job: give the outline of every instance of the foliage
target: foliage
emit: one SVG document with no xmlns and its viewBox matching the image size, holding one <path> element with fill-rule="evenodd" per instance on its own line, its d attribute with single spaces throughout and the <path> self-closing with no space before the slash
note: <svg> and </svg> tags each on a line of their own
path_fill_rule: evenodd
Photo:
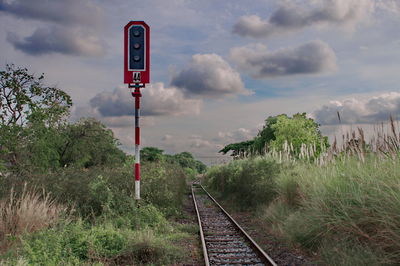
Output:
<svg viewBox="0 0 400 266">
<path fill-rule="evenodd" d="M 223 199 L 228 199 L 241 209 L 254 208 L 268 203 L 273 200 L 276 194 L 276 190 L 275 179 L 279 172 L 279 167 L 274 161 L 260 157 L 255 159 L 235 160 L 226 165 L 212 167 L 206 174 L 206 184 L 212 189 L 220 193 Z"/>
<path fill-rule="evenodd" d="M 43 86 L 42 82 L 44 75 L 37 77 L 29 73 L 26 68 L 15 67 L 14 65 L 6 65 L 5 70 L 0 70 L 0 124 L 6 126 L 17 125 L 22 126 L 29 122 L 36 120 L 46 121 L 48 123 L 56 123 L 63 116 L 67 114 L 69 107 L 73 104 L 70 96 L 63 91 L 54 87 L 49 87 Z"/>
<path fill-rule="evenodd" d="M 72 104 L 70 96 L 63 91 L 54 87 L 47 87 L 42 84 L 44 76 L 37 77 L 28 73 L 28 69 L 16 67 L 13 65 L 6 65 L 5 69 L 0 71 L 0 161 L 4 161 L 6 166 L 19 169 L 27 168 L 30 163 L 37 164 L 39 169 L 54 167 L 57 165 L 58 156 L 53 147 L 59 143 L 60 139 L 55 132 L 60 127 L 64 124 L 68 111 Z"/>
<path fill-rule="evenodd" d="M 0 154 L 0 158 L 9 163 L 9 169 L 13 171 L 29 173 L 35 172 L 39 170 L 42 172 L 68 166 L 81 167 L 85 168 L 102 165 L 106 165 L 110 166 L 123 163 L 125 159 L 125 154 L 118 147 L 119 144 L 113 135 L 112 131 L 108 129 L 98 121 L 91 119 L 82 119 L 74 124 L 67 124 L 57 127 L 49 127 L 41 122 L 35 122 L 17 130 L 14 128 L 0 129 L 0 132 L 3 151 L 3 155 Z M 18 131 L 19 139 L 17 143 L 12 143 L 13 134 Z"/>
<path fill-rule="evenodd" d="M 172 157 L 183 169 L 188 168 L 192 169 L 196 171 L 196 173 L 200 173 L 200 174 L 205 172 L 207 168 L 201 161 L 195 160 L 195 159 L 191 153 L 187 152 L 182 152 L 177 154 L 176 154 Z"/>
<path fill-rule="evenodd" d="M 58 201 L 76 208 L 76 215 L 86 218 L 85 222 L 79 221 L 64 223 L 30 234 L 23 235 L 22 245 L 11 249 L 0 264 L 15 265 L 17 257 L 29 264 L 54 265 L 78 265 L 97 262 L 116 264 L 167 263 L 176 263 L 183 255 L 179 248 L 173 246 L 175 241 L 182 241 L 186 236 L 168 222 L 166 216 L 177 215 L 181 207 L 182 198 L 185 192 L 185 180 L 183 170 L 176 164 L 171 164 L 167 162 L 143 162 L 143 174 L 142 199 L 140 209 L 133 198 L 134 190 L 133 184 L 132 165 L 124 167 L 111 168 L 93 167 L 83 171 L 72 167 L 46 174 L 40 173 L 29 177 L 29 186 L 34 187 L 43 186 Z M 16 178 L 11 177 L 2 180 L 2 189 L 6 190 L 16 182 L 26 182 L 21 176 Z M 145 235 L 151 230 L 149 237 Z M 17 189 L 16 194 L 20 193 Z"/>
<path fill-rule="evenodd" d="M 134 199 L 134 177 L 132 171 L 134 165 L 128 165 L 125 167 L 104 167 L 98 166 L 83 170 L 79 168 L 68 167 L 58 169 L 48 173 L 33 173 L 28 176 L 16 175 L 12 175 L 1 180 L 0 196 L 6 196 L 11 187 L 21 188 L 18 184 L 24 184 L 26 181 L 30 187 L 36 187 L 43 188 L 50 193 L 60 202 L 66 204 L 75 206 L 76 211 L 83 217 L 98 217 L 110 211 L 116 214 L 122 214 L 128 212 L 135 213 L 137 208 Z M 185 174 L 181 167 L 175 164 L 171 164 L 167 162 L 143 162 L 142 167 L 142 193 L 143 200 L 156 206 L 165 214 L 170 215 L 176 214 L 181 207 L 181 205 L 185 190 Z"/>
<path fill-rule="evenodd" d="M 277 150 L 281 149 L 284 145 L 285 142 L 291 144 L 293 147 L 293 152 L 296 154 L 300 154 L 302 144 L 308 145 L 313 144 L 316 146 L 316 152 L 317 154 L 321 153 L 322 149 L 329 146 L 327 137 L 322 137 L 320 132 L 318 128 L 320 126 L 312 119 L 306 117 L 306 113 L 297 113 L 291 118 L 285 115 L 279 115 L 276 122 L 271 127 L 272 130 L 274 130 L 275 140 L 270 141 L 271 148 L 275 148 Z"/>
<path fill-rule="evenodd" d="M 287 151 L 288 150 L 298 157 L 301 152 L 302 145 L 314 145 L 316 156 L 322 152 L 325 147 L 326 149 L 329 145 L 327 137 L 323 137 L 318 129 L 319 125 L 312 119 L 306 117 L 306 113 L 298 113 L 289 118 L 286 114 L 268 117 L 265 121 L 263 128 L 253 140 L 246 141 L 238 143 L 233 143 L 226 146 L 219 152 L 225 154 L 232 150 L 232 156 L 242 158 L 249 154 L 264 154 L 269 150 L 281 151 L 285 149 L 285 144 Z"/>
<path fill-rule="evenodd" d="M 65 218 L 68 213 L 68 208 L 57 203 L 51 198 L 49 194 L 37 192 L 33 190 L 28 190 L 25 185 L 20 195 L 17 195 L 13 189 L 11 191 L 8 197 L 0 201 L 0 251 L 5 249 L 15 240 L 24 233 L 29 232 L 29 233 L 37 231 L 57 223 L 61 217 Z"/>
<path fill-rule="evenodd" d="M 174 247 L 174 243 L 188 236 L 166 218 L 180 215 L 186 185 L 185 181 L 187 173 L 194 175 L 204 171 L 206 167 L 188 152 L 176 155 L 162 155 L 163 151 L 152 147 L 142 149 L 142 198 L 140 202 L 134 200 L 134 157 L 126 155 L 118 148 L 119 144 L 111 131 L 95 119 L 82 119 L 75 123 L 67 123 L 65 118 L 72 103 L 69 96 L 61 90 L 42 85 L 43 75 L 38 78 L 29 74 L 27 70 L 8 65 L 0 74 L 0 265 L 28 264 L 39 265 L 113 265 L 163 264 L 175 264 L 183 255 L 179 248 Z"/>
<path fill-rule="evenodd" d="M 187 235 L 177 232 L 169 232 L 159 233 L 153 230 L 147 228 L 139 230 L 120 229 L 108 224 L 100 224 L 89 227 L 83 221 L 78 221 L 70 223 L 60 223 L 58 226 L 37 232 L 33 234 L 23 236 L 21 247 L 5 257 L 6 260 L 0 261 L 1 265 L 16 265 L 19 261 L 23 261 L 27 264 L 31 265 L 80 265 L 84 264 L 97 265 L 124 265 L 177 263 L 184 255 L 180 249 L 174 245 L 174 242 L 183 240 Z"/>
<path fill-rule="evenodd" d="M 274 116 L 269 116 L 265 121 L 265 125 L 264 125 L 262 130 L 258 133 L 254 140 L 254 143 L 253 148 L 260 154 L 262 154 L 265 150 L 267 145 L 276 139 L 275 129 L 274 126 L 277 122 L 280 116 L 284 116 L 288 117 L 284 114 L 280 114 L 282 115 Z"/>
<path fill-rule="evenodd" d="M 207 168 L 205 164 L 200 161 L 196 160 L 191 153 L 187 152 L 183 152 L 173 155 L 163 154 L 164 151 L 155 147 L 145 147 L 140 151 L 141 161 L 158 162 L 165 161 L 172 164 L 177 164 L 184 169 L 189 176 L 195 176 L 200 173 L 204 173 Z"/>
<path fill-rule="evenodd" d="M 146 161 L 154 162 L 158 162 L 162 160 L 163 156 L 163 150 L 161 150 L 155 147 L 144 147 L 141 151 L 140 149 L 140 154 L 141 160 Z"/>
<path fill-rule="evenodd" d="M 67 124 L 65 119 L 72 104 L 70 96 L 63 91 L 54 87 L 48 87 L 43 85 L 44 76 L 37 77 L 28 73 L 28 69 L 16 67 L 12 65 L 6 65 L 5 70 L 0 71 L 0 162 L 7 167 L 9 171 L 16 171 L 24 174 L 31 172 L 53 170 L 57 168 L 73 165 L 79 167 L 89 167 L 97 165 L 113 165 L 124 162 L 125 158 L 124 153 L 118 149 L 118 143 L 112 132 L 99 122 L 93 119 L 83 119 L 74 124 Z"/>
<path fill-rule="evenodd" d="M 366 159 L 362 165 L 355 158 L 322 168 L 309 164 L 299 164 L 289 167 L 276 179 L 278 195 L 275 201 L 266 209 L 264 217 L 272 226 L 289 241 L 313 252 L 321 252 L 322 258 L 329 263 L 335 261 L 337 265 L 362 265 L 375 261 L 374 265 L 395 264 L 400 264 L 400 218 L 398 214 L 400 210 L 399 175 L 400 171 L 398 161 L 389 160 L 377 162 L 377 157 L 373 156 Z M 334 259 L 334 253 L 340 257 Z"/>
<path fill-rule="evenodd" d="M 82 119 L 74 124 L 68 125 L 66 126 L 61 134 L 64 136 L 62 145 L 58 150 L 60 158 L 60 166 L 66 166 L 73 165 L 79 167 L 84 167 L 86 168 L 101 165 L 114 165 L 123 163 L 125 159 L 125 155 L 118 147 L 119 143 L 114 137 L 113 132 L 98 121 L 92 118 L 88 118 L 86 119 Z"/>
<path fill-rule="evenodd" d="M 242 142 L 229 144 L 219 151 L 220 152 L 224 154 L 228 153 L 228 152 L 232 151 L 231 157 L 232 156 L 242 158 L 246 155 L 244 154 L 249 151 L 253 146 L 255 142 L 255 140 L 249 140 L 251 141 L 246 141 Z"/>
</svg>

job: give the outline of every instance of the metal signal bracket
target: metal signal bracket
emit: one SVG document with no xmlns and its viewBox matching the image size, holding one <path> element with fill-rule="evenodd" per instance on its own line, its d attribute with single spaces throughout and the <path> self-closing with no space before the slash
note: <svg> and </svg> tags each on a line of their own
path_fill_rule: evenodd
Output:
<svg viewBox="0 0 400 266">
<path fill-rule="evenodd" d="M 128 84 L 128 88 L 144 88 L 145 86 L 145 84 L 142 84 L 136 83 L 134 84 Z"/>
</svg>

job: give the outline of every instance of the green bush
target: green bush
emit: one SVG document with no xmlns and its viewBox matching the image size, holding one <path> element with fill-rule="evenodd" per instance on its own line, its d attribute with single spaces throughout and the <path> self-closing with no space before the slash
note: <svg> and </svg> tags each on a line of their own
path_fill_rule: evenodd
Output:
<svg viewBox="0 0 400 266">
<path fill-rule="evenodd" d="M 94 167 L 87 169 L 66 168 L 47 173 L 38 173 L 29 175 L 12 175 L 7 178 L 3 177 L 1 181 L 2 185 L 0 188 L 2 197 L 6 197 L 12 187 L 21 188 L 26 181 L 31 188 L 43 188 L 52 194 L 60 203 L 72 205 L 80 216 L 93 218 L 100 216 L 106 212 L 110 212 L 121 215 L 128 212 L 135 212 L 136 207 L 136 203 L 134 199 L 134 177 L 132 173 L 133 165 L 127 165 L 123 167 L 106 168 L 102 167 Z M 181 167 L 175 164 L 170 164 L 166 162 L 148 162 L 143 164 L 142 169 L 142 178 L 141 189 L 142 205 L 151 204 L 158 208 L 164 213 L 170 216 L 178 214 L 183 200 L 186 185 L 184 172 Z"/>
<path fill-rule="evenodd" d="M 206 184 L 212 189 L 217 191 L 225 198 L 233 200 L 235 204 L 241 208 L 254 208 L 268 203 L 274 199 L 276 195 L 276 190 L 275 179 L 280 170 L 278 164 L 271 160 L 261 157 L 257 157 L 259 158 L 240 160 L 235 160 L 226 165 L 214 167 L 207 172 L 206 179 Z"/>
<path fill-rule="evenodd" d="M 83 227 L 81 223 L 65 225 L 63 229 L 53 228 L 45 230 L 26 236 L 22 239 L 22 249 L 18 251 L 27 262 L 32 265 L 79 265 L 81 261 L 86 259 L 88 256 L 88 236 L 89 238 L 88 230 Z"/>
<path fill-rule="evenodd" d="M 126 237 L 119 231 L 112 227 L 108 226 L 109 227 L 95 227 L 91 229 L 90 236 L 90 248 L 93 256 L 98 256 L 101 258 L 110 258 L 114 257 L 122 252 L 122 251 L 126 246 L 127 242 Z"/>
<path fill-rule="evenodd" d="M 23 236 L 21 247 L 4 256 L 2 262 L 0 259 L 0 265 L 16 265 L 19 263 L 26 263 L 24 265 L 80 265 L 89 263 L 92 265 L 99 263 L 122 265 L 151 264 L 174 264 L 180 261 L 185 255 L 175 243 L 187 237 L 187 234 L 173 230 L 161 232 L 157 230 L 146 228 L 138 230 L 118 229 L 109 223 L 105 223 L 94 226 L 90 226 L 81 221 L 77 221 L 69 224 L 59 224 L 58 226 L 31 234 Z"/>
<path fill-rule="evenodd" d="M 180 249 L 172 244 L 172 242 L 168 240 L 164 237 L 157 234 L 151 230 L 143 230 L 135 232 L 129 240 L 127 247 L 123 253 L 116 260 L 117 264 L 121 265 L 126 264 L 127 261 L 132 261 L 136 264 L 142 264 L 146 265 L 150 264 L 163 265 L 168 265 L 173 264 L 177 262 L 185 256 Z"/>
</svg>

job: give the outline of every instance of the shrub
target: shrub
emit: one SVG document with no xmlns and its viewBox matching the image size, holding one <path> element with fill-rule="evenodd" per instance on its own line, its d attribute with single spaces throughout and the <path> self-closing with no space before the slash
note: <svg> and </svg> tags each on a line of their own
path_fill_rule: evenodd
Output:
<svg viewBox="0 0 400 266">
<path fill-rule="evenodd" d="M 22 249 L 19 251 L 25 260 L 31 265 L 80 265 L 81 259 L 87 258 L 87 248 L 86 241 L 87 235 L 82 230 L 69 230 L 61 231 L 54 228 L 43 230 L 35 233 L 31 235 L 27 235 L 23 238 Z M 84 241 L 77 241 L 79 233 L 81 238 L 83 237 Z M 70 242 L 68 240 L 76 240 Z M 12 262 L 12 259 L 8 260 Z"/>
<path fill-rule="evenodd" d="M 123 253 L 116 260 L 117 264 L 121 265 L 126 264 L 130 261 L 139 264 L 160 264 L 164 265 L 169 264 L 173 264 L 177 262 L 184 256 L 179 248 L 174 246 L 171 242 L 158 235 L 152 230 L 144 230 L 140 231 L 137 231 L 129 240 L 127 247 Z"/>
<path fill-rule="evenodd" d="M 91 230 L 90 243 L 91 248 L 92 256 L 96 257 L 105 258 L 111 258 L 117 255 L 125 248 L 126 244 L 126 237 L 119 231 L 112 227 L 108 226 L 109 227 L 95 227 Z"/>
<path fill-rule="evenodd" d="M 238 160 L 233 161 L 226 165 L 214 167 L 209 170 L 206 176 L 206 184 L 211 188 L 221 193 L 222 197 L 232 199 L 236 205 L 242 208 L 253 208 L 268 203 L 274 199 L 276 194 L 275 178 L 279 172 L 279 167 L 274 161 L 261 157 L 252 159 Z"/>
<path fill-rule="evenodd" d="M 21 183 L 28 182 L 27 186 L 32 188 L 37 187 L 43 188 L 54 196 L 60 203 L 74 206 L 78 214 L 85 218 L 89 217 L 93 219 L 100 216 L 106 212 L 111 212 L 121 215 L 128 212 L 133 212 L 136 208 L 136 204 L 134 200 L 134 177 L 132 171 L 134 165 L 125 165 L 127 166 L 111 168 L 95 167 L 87 169 L 67 168 L 48 173 L 38 173 L 30 176 L 14 175 L 1 179 L 2 186 L 1 187 L 2 193 L 7 193 L 14 185 L 17 189 Z M 152 204 L 169 216 L 178 214 L 180 210 L 186 187 L 185 179 L 185 175 L 181 167 L 176 164 L 170 164 L 166 162 L 148 162 L 143 164 L 142 169 L 142 184 L 141 188 L 142 204 Z"/>
</svg>

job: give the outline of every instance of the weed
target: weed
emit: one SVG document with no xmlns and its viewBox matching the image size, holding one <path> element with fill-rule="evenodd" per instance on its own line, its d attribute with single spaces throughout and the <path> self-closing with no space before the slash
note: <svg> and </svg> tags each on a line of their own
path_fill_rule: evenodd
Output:
<svg viewBox="0 0 400 266">
<path fill-rule="evenodd" d="M 50 226 L 56 224 L 60 218 L 66 215 L 70 215 L 67 208 L 59 204 L 46 193 L 43 191 L 40 193 L 33 190 L 28 190 L 25 185 L 21 194 L 17 195 L 12 188 L 8 199 L 3 199 L 0 203 L 0 247 L 3 251 L 7 249 L 9 244 L 18 239 L 18 237 L 24 233 L 31 233 Z"/>
</svg>

